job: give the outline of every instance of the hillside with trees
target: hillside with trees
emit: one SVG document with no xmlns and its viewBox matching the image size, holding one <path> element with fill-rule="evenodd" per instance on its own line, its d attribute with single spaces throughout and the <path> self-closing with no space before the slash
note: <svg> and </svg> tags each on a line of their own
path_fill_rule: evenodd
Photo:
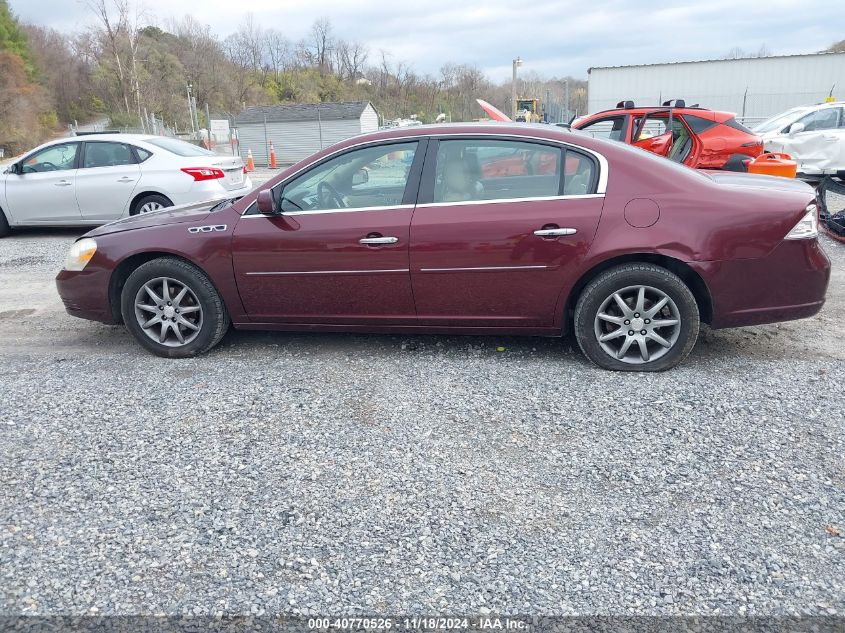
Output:
<svg viewBox="0 0 845 633">
<path fill-rule="evenodd" d="M 21 149 L 35 144 L 45 137 L 57 124 L 57 116 L 52 107 L 49 91 L 42 85 L 38 66 L 35 62 L 24 31 L 11 14 L 6 0 L 0 0 L 0 147 L 4 147 L 7 152 L 15 153 Z"/>
<path fill-rule="evenodd" d="M 137 0 L 86 0 L 94 23 L 83 33 L 65 33 L 34 25 L 20 25 L 10 13 L 6 0 L 0 0 L 0 145 L 15 150 L 32 144 L 68 123 L 108 117 L 113 127 L 143 130 L 152 117 L 181 132 L 191 127 L 187 104 L 188 85 L 197 101 L 201 126 L 205 124 L 205 104 L 214 115 L 235 115 L 243 106 L 370 99 L 385 119 L 412 117 L 429 123 L 441 112 L 453 121 L 471 120 L 484 116 L 474 99 L 482 97 L 509 113 L 510 82 L 497 84 L 476 67 L 458 63 L 444 63 L 437 75 L 417 73 L 410 62 L 395 59 L 389 51 L 371 50 L 367 43 L 341 37 L 328 17 L 316 20 L 305 37 L 294 42 L 274 28 L 263 28 L 248 14 L 235 32 L 221 38 L 191 16 L 165 24 L 157 24 L 142 11 Z M 526 71 L 519 79 L 519 92 L 562 106 L 565 90 L 563 79 L 548 80 Z M 571 109 L 583 113 L 586 103 L 586 82 L 569 79 Z"/>
</svg>

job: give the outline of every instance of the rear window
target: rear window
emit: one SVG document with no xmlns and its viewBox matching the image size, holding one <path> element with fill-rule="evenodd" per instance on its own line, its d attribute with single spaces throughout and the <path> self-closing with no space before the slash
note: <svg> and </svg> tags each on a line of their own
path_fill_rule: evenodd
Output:
<svg viewBox="0 0 845 633">
<path fill-rule="evenodd" d="M 731 118 L 723 123 L 725 125 L 734 129 L 753 135 L 752 131 L 741 124 L 735 119 Z"/>
<path fill-rule="evenodd" d="M 214 156 L 214 153 L 203 148 L 199 147 L 178 139 L 161 137 L 146 139 L 147 143 L 161 148 L 177 155 L 185 157 L 208 156 Z"/>
<path fill-rule="evenodd" d="M 683 117 L 688 125 L 695 134 L 699 134 L 716 125 L 715 121 L 710 120 L 694 115 L 685 114 Z"/>
</svg>

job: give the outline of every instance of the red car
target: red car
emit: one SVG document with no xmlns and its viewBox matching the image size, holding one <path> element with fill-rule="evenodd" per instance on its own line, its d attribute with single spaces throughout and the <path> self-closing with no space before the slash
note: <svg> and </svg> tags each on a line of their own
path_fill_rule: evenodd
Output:
<svg viewBox="0 0 845 633">
<path fill-rule="evenodd" d="M 709 110 L 696 106 L 686 107 L 684 100 L 666 101 L 663 106 L 647 107 L 635 107 L 632 101 L 619 102 L 616 109 L 600 112 L 583 117 L 573 122 L 571 127 L 589 133 L 595 137 L 621 141 L 669 158 L 674 161 L 696 168 L 747 172 L 747 162 L 763 153 L 763 140 L 736 121 L 732 113 Z"/>
<path fill-rule="evenodd" d="M 169 209 L 121 220 L 91 231 L 74 244 L 56 283 L 69 314 L 108 323 L 124 323 L 144 347 L 160 356 L 187 357 L 212 349 L 232 324 L 239 329 L 549 335 L 573 332 L 586 356 L 602 367 L 619 370 L 663 370 L 678 364 L 693 348 L 701 320 L 717 328 L 809 317 L 822 308 L 831 265 L 817 242 L 817 213 L 813 189 L 798 181 L 743 174 L 700 173 L 627 146 L 552 127 L 520 124 L 462 125 L 395 129 L 351 138 L 299 163 L 239 200 Z M 556 166 L 552 173 L 485 176 L 485 166 L 510 154 L 525 154 L 527 163 Z"/>
</svg>

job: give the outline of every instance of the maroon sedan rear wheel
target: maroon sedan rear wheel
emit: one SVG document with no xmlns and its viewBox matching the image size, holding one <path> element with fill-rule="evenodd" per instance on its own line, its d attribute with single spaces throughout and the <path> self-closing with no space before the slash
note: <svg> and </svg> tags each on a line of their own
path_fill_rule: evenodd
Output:
<svg viewBox="0 0 845 633">
<path fill-rule="evenodd" d="M 690 353 L 696 341 L 700 324 L 699 310 L 694 295 L 677 275 L 659 266 L 642 263 L 630 263 L 606 271 L 593 280 L 583 291 L 576 306 L 574 322 L 575 334 L 583 353 L 598 365 L 606 369 L 624 371 L 662 371 L 676 366 Z"/>
</svg>

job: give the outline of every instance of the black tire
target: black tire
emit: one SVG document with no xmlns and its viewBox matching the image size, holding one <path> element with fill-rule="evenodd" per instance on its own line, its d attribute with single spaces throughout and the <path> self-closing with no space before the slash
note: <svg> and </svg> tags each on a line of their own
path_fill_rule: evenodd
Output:
<svg viewBox="0 0 845 633">
<path fill-rule="evenodd" d="M 694 295 L 677 275 L 659 266 L 645 263 L 629 263 L 610 269 L 600 274 L 588 284 L 579 297 L 574 314 L 574 332 L 580 348 L 589 359 L 604 369 L 620 371 L 664 371 L 677 365 L 685 359 L 695 345 L 700 327 L 700 315 Z M 645 304 L 646 312 L 652 308 L 661 294 L 669 299 L 665 308 L 644 322 L 641 318 L 648 315 L 636 313 L 635 325 L 631 325 L 633 314 L 620 323 L 609 323 L 597 316 L 602 309 L 604 314 L 612 313 L 610 318 L 625 319 L 624 314 L 613 297 L 615 292 L 624 298 L 628 292 L 632 299 L 640 286 L 647 288 Z M 651 338 L 652 332 L 672 344 L 668 349 Z M 603 344 L 597 339 L 602 332 L 618 335 Z M 635 330 L 622 331 L 628 327 L 654 328 L 640 331 L 646 335 L 640 338 Z M 606 348 L 616 348 L 628 360 L 621 360 Z M 625 300 L 626 305 L 630 311 L 636 310 L 636 303 Z M 670 323 L 678 320 L 678 325 L 662 327 L 656 323 Z M 621 349 L 630 337 L 628 352 Z M 647 352 L 640 352 L 640 339 Z"/>
<path fill-rule="evenodd" d="M 0 208 L 0 238 L 8 236 L 11 232 L 10 226 L 3 210 Z"/>
<path fill-rule="evenodd" d="M 130 274 L 123 288 L 121 296 L 121 311 L 124 323 L 141 345 L 154 354 L 162 357 L 175 358 L 183 358 L 205 353 L 216 345 L 226 333 L 231 322 L 222 299 L 213 284 L 204 272 L 193 265 L 180 259 L 164 256 L 141 265 Z M 166 345 L 152 339 L 138 321 L 135 304 L 136 298 L 146 283 L 165 277 L 188 288 L 195 301 L 193 305 L 200 305 L 199 328 L 193 339 L 180 346 Z M 151 327 L 149 331 L 165 329 L 160 325 Z M 178 327 L 188 333 L 180 325 L 170 325 L 171 328 Z"/>
<path fill-rule="evenodd" d="M 153 203 L 157 204 L 163 207 L 169 207 L 173 206 L 173 202 L 166 197 L 160 194 L 150 194 L 140 197 L 133 206 L 130 212 L 130 215 L 136 215 L 140 213 L 145 204 Z"/>
</svg>

